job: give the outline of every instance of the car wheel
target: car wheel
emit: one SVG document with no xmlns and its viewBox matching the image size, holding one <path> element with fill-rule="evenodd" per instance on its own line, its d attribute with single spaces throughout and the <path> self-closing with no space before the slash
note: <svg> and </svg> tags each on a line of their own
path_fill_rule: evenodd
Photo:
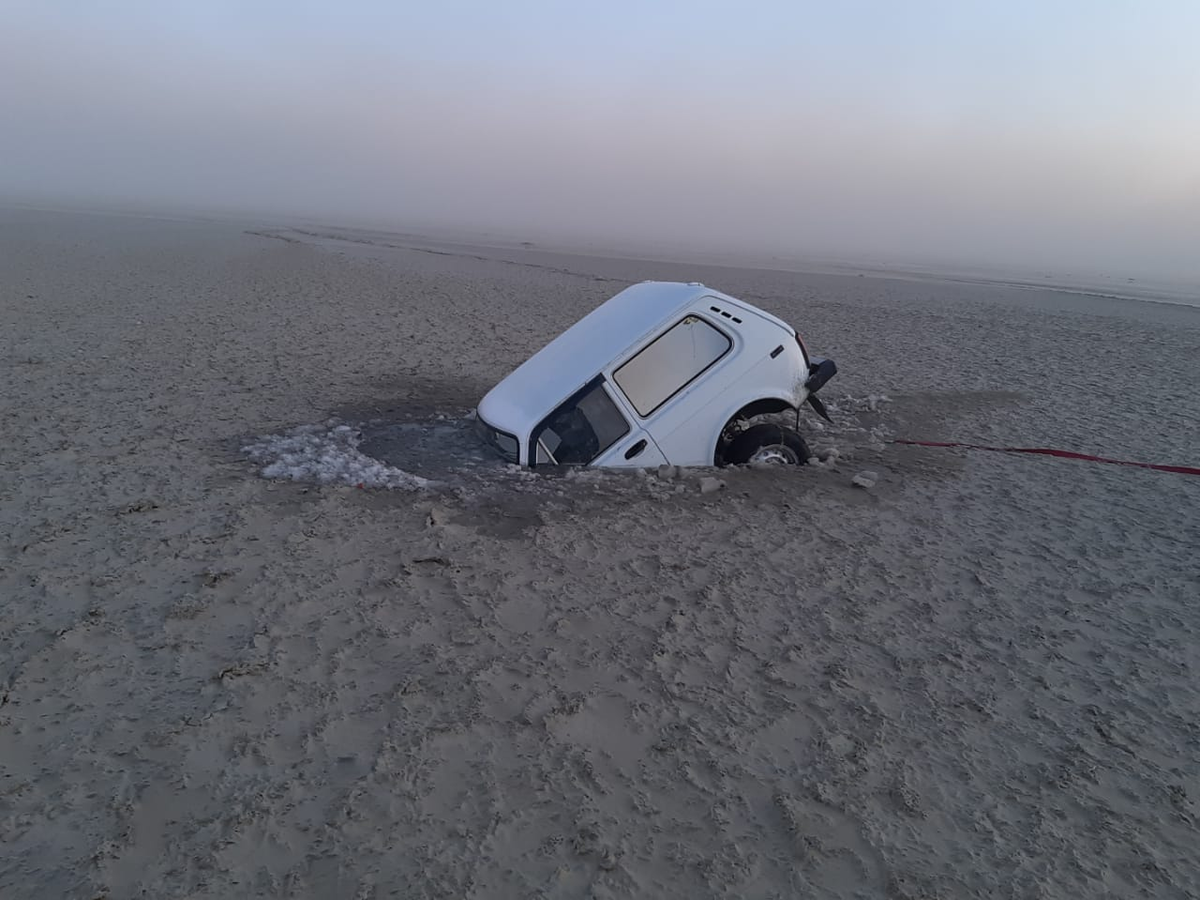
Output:
<svg viewBox="0 0 1200 900">
<path fill-rule="evenodd" d="M 771 424 L 761 424 L 750 427 L 736 436 L 731 442 L 724 455 L 725 463 L 733 464 L 803 465 L 811 455 L 805 442 L 798 432 L 788 427 Z"/>
</svg>

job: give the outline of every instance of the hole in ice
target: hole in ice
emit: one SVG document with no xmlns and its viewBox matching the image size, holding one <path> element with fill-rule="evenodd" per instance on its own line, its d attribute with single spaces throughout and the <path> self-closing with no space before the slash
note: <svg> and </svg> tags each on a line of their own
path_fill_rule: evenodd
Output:
<svg viewBox="0 0 1200 900">
<path fill-rule="evenodd" d="M 280 434 L 261 436 L 241 449 L 257 466 L 262 477 L 322 484 L 334 484 L 407 490 L 425 489 L 476 478 L 493 478 L 515 467 L 508 466 L 474 434 L 472 417 L 438 417 L 431 420 L 396 422 L 376 421 L 354 426 L 334 419 L 322 425 L 302 425 Z"/>
</svg>

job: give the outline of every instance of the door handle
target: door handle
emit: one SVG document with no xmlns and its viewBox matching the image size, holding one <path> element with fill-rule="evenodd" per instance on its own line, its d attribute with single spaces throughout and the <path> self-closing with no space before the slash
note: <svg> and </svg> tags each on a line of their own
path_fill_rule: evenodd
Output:
<svg viewBox="0 0 1200 900">
<path fill-rule="evenodd" d="M 626 450 L 624 457 L 627 460 L 632 459 L 646 449 L 647 443 L 646 439 L 641 439 Z"/>
</svg>

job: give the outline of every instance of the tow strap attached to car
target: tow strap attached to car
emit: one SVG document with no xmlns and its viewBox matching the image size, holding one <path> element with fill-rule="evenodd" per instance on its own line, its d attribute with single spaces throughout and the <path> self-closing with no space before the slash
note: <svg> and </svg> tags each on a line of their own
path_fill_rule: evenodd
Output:
<svg viewBox="0 0 1200 900">
<path fill-rule="evenodd" d="M 916 446 L 992 451 L 999 452 L 1032 454 L 1142 468 L 1191 475 L 1200 476 L 1200 467 L 1159 464 L 1113 459 L 1069 451 L 1046 448 L 999 447 L 954 442 L 941 442 L 894 439 L 889 443 Z"/>
</svg>

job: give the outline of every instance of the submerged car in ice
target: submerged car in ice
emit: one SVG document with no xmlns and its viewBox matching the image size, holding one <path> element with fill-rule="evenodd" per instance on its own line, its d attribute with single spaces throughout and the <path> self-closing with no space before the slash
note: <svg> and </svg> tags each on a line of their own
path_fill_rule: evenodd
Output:
<svg viewBox="0 0 1200 900">
<path fill-rule="evenodd" d="M 810 357 L 799 335 L 785 322 L 749 304 L 696 283 L 643 282 L 621 291 L 546 345 L 493 388 L 478 405 L 476 425 L 482 437 L 510 462 L 531 467 L 546 465 L 586 465 L 607 467 L 702 466 L 753 463 L 804 463 L 810 454 L 796 429 L 760 417 L 796 411 L 806 402 L 828 419 L 816 391 L 837 372 L 833 361 Z"/>
</svg>

